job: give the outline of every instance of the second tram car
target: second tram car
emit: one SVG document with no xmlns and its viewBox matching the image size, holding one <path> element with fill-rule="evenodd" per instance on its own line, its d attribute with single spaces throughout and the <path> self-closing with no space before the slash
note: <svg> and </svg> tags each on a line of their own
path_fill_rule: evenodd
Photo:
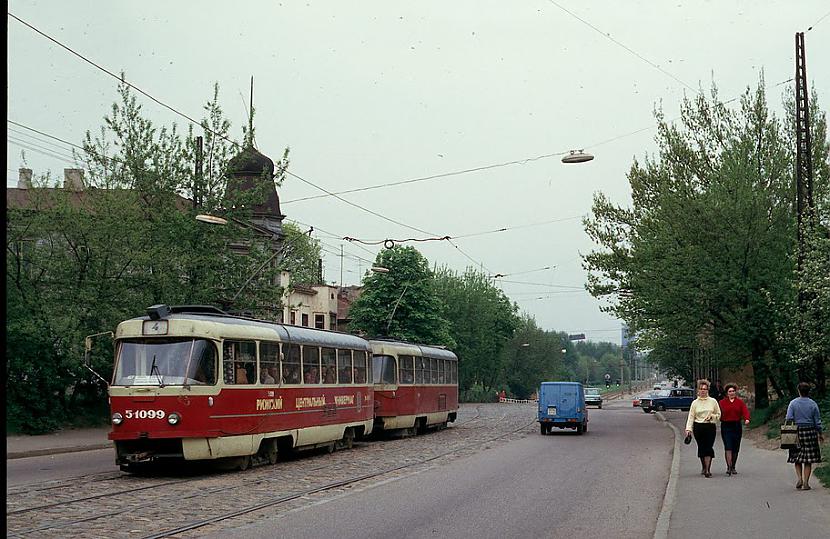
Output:
<svg viewBox="0 0 830 539">
<path fill-rule="evenodd" d="M 352 440 L 371 433 L 374 424 L 373 393 L 369 343 L 364 339 L 347 334 L 233 316 L 213 308 L 156 306 L 148 308 L 148 315 L 121 322 L 115 333 L 115 370 L 109 392 L 113 426 L 109 437 L 115 444 L 118 464 L 127 471 L 142 463 L 167 457 L 200 460 L 228 459 L 243 470 L 255 459 L 275 463 L 279 451 L 301 448 L 351 446 Z M 438 397 L 436 385 L 432 399 L 444 398 L 443 407 L 457 406 L 455 396 Z M 441 357 L 445 375 L 448 359 Z"/>
<path fill-rule="evenodd" d="M 377 339 L 370 342 L 372 352 L 375 408 L 374 428 L 383 432 L 411 434 L 421 433 L 430 428 L 442 428 L 455 421 L 458 411 L 458 358 L 453 352 L 439 347 L 420 345 L 402 341 Z"/>
</svg>

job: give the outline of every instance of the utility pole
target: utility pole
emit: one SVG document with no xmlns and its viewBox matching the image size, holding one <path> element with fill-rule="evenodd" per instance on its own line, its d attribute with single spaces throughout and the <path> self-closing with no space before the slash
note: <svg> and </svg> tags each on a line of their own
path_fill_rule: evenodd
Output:
<svg viewBox="0 0 830 539">
<path fill-rule="evenodd" d="M 796 40 L 796 71 L 795 76 L 796 90 L 795 94 L 796 116 L 796 177 L 797 197 L 798 271 L 802 269 L 804 260 L 805 248 L 805 228 L 811 228 L 813 215 L 811 151 L 811 140 L 809 126 L 809 120 L 808 91 L 806 75 L 806 63 L 804 37 L 804 33 L 800 32 L 795 34 Z"/>
<path fill-rule="evenodd" d="M 340 279 L 339 281 L 340 287 L 343 287 L 343 246 L 341 243 L 340 248 Z"/>
<path fill-rule="evenodd" d="M 809 239 L 815 231 L 815 209 L 813 201 L 813 182 L 811 158 L 811 144 L 807 79 L 806 74 L 806 55 L 803 31 L 795 34 L 796 55 L 795 92 L 796 118 L 796 180 L 797 202 L 797 233 L 798 245 L 797 266 L 800 280 L 803 279 L 802 271 L 809 246 Z M 814 359 L 816 371 L 816 384 L 819 395 L 824 395 L 826 390 L 825 358 L 819 353 L 813 358 L 805 358 L 807 362 Z M 805 304 L 811 298 L 805 297 L 808 293 L 800 284 L 798 295 L 798 306 L 802 319 L 810 315 L 804 312 Z M 806 373 L 806 365 L 801 365 L 799 378 L 804 380 Z"/>
<path fill-rule="evenodd" d="M 200 186 L 203 170 L 203 136 L 196 136 L 196 148 L 195 165 L 193 186 L 192 190 L 193 200 L 193 207 L 197 209 L 201 204 L 199 193 L 199 184 Z"/>
</svg>

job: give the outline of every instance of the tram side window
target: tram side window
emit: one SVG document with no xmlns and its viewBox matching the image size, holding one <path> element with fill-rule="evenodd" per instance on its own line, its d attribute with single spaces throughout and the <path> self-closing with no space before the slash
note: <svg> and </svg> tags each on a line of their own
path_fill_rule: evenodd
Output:
<svg viewBox="0 0 830 539">
<path fill-rule="evenodd" d="M 452 378 L 450 383 L 456 384 L 458 383 L 457 374 L 457 365 L 458 367 L 457 361 L 450 361 Z"/>
<path fill-rule="evenodd" d="M 193 349 L 193 355 L 186 376 L 193 380 L 191 383 L 198 385 L 216 385 L 216 350 L 213 344 L 205 341 L 199 342 L 197 341 Z"/>
<path fill-rule="evenodd" d="M 279 344 L 271 342 L 260 342 L 260 383 L 269 385 L 278 383 L 280 379 L 279 372 Z"/>
<path fill-rule="evenodd" d="M 250 384 L 255 383 L 256 379 L 255 373 L 256 363 L 256 342 L 230 341 L 225 341 L 223 347 L 224 375 L 224 380 L 226 384 Z"/>
<path fill-rule="evenodd" d="M 288 384 L 299 384 L 301 380 L 300 373 L 300 346 L 296 344 L 288 344 L 283 346 L 284 352 L 284 357 L 282 367 L 283 383 Z"/>
<path fill-rule="evenodd" d="M 337 351 L 337 365 L 339 376 L 339 383 L 352 383 L 353 378 L 352 375 L 352 350 L 343 350 L 341 349 Z"/>
<path fill-rule="evenodd" d="M 434 358 L 430 358 L 430 364 L 431 384 L 438 384 L 438 360 Z"/>
<path fill-rule="evenodd" d="M 414 357 L 407 355 L 399 355 L 400 367 L 400 384 L 412 384 L 414 380 Z"/>
<path fill-rule="evenodd" d="M 424 384 L 424 358 L 419 356 L 414 357 L 415 371 L 415 384 Z"/>
<path fill-rule="evenodd" d="M 319 348 L 312 346 L 302 346 L 303 370 L 303 379 L 305 384 L 320 384 L 320 366 L 319 368 L 320 359 Z"/>
<path fill-rule="evenodd" d="M 337 361 L 336 350 L 331 348 L 321 348 L 322 379 L 324 384 L 337 384 Z"/>
<path fill-rule="evenodd" d="M 361 384 L 367 383 L 367 368 L 366 353 L 355 351 L 353 355 L 354 369 L 353 367 L 354 377 L 354 383 Z"/>
<path fill-rule="evenodd" d="M 388 355 L 382 355 L 374 355 L 372 359 L 373 363 L 373 379 L 380 384 L 396 384 L 396 364 L 394 356 Z"/>
</svg>

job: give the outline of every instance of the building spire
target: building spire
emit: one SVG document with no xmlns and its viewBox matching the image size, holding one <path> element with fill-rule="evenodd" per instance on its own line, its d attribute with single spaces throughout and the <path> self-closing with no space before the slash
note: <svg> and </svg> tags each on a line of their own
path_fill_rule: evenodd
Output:
<svg viewBox="0 0 830 539">
<path fill-rule="evenodd" d="M 255 140 L 253 123 L 254 111 L 253 103 L 254 85 L 254 81 L 253 76 L 251 76 L 250 97 L 250 104 L 248 113 L 249 113 L 247 130 L 245 134 L 244 146 L 245 148 L 250 147 L 255 148 Z"/>
</svg>

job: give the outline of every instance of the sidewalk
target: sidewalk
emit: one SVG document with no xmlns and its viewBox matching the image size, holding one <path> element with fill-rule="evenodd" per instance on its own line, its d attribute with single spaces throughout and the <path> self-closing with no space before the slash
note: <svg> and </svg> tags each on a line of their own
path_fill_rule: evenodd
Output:
<svg viewBox="0 0 830 539">
<path fill-rule="evenodd" d="M 667 537 L 673 539 L 731 536 L 765 538 L 827 538 L 830 534 L 830 493 L 814 476 L 810 480 L 811 491 L 800 491 L 795 489 L 796 478 L 793 465 L 787 463 L 787 451 L 762 449 L 745 437 L 742 444 L 737 464 L 738 476 L 726 476 L 722 441 L 717 435 L 711 478 L 701 476 L 696 444 L 685 445 L 679 442 L 679 467 L 673 505 Z M 682 432 L 687 414 L 683 412 L 662 412 L 668 421 Z"/>
<path fill-rule="evenodd" d="M 70 429 L 48 434 L 31 436 L 23 435 L 7 436 L 7 459 L 13 459 L 29 457 L 109 448 L 113 447 L 107 436 L 111 429 L 109 426 L 95 428 L 77 429 Z"/>
</svg>

